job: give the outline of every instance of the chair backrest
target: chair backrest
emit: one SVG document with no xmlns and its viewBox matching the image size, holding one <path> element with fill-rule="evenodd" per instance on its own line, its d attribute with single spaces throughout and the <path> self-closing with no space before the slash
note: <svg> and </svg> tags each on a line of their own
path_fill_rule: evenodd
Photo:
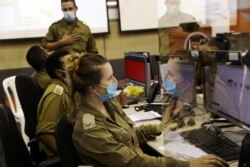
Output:
<svg viewBox="0 0 250 167">
<path fill-rule="evenodd" d="M 37 107 L 39 103 L 40 98 L 42 97 L 43 91 L 39 86 L 37 82 L 30 76 L 25 74 L 21 74 L 17 75 L 15 80 L 17 93 L 18 96 L 22 107 L 25 119 L 25 133 L 30 137 L 28 138 L 32 139 L 36 137 L 37 114 Z"/>
<path fill-rule="evenodd" d="M 24 74 L 18 74 L 16 77 L 16 86 L 17 92 L 21 105 L 22 106 L 25 119 L 25 133 L 26 133 L 30 140 L 30 141 L 28 145 L 30 147 L 30 151 L 32 159 L 37 164 L 46 159 L 45 153 L 40 149 L 39 145 L 39 141 L 37 138 L 36 134 L 37 116 L 37 107 L 39 103 L 41 96 L 42 98 L 43 91 L 39 86 L 37 82 L 31 76 Z"/>
<path fill-rule="evenodd" d="M 0 105 L 0 134 L 5 158 L 6 166 L 11 167 L 17 167 L 15 166 L 22 167 L 31 167 L 33 166 L 31 158 L 28 150 L 20 133 L 17 127 L 17 125 L 14 117 L 12 112 L 6 107 L 1 104 Z"/>
<path fill-rule="evenodd" d="M 58 152 L 59 158 L 60 156 L 61 163 L 63 167 L 75 167 L 83 164 L 80 159 L 74 146 L 72 140 L 72 136 L 73 132 L 74 124 L 69 121 L 67 117 L 67 114 L 65 114 L 61 116 L 57 123 L 56 131 L 55 136 L 56 134 L 56 140 Z"/>
<path fill-rule="evenodd" d="M 4 91 L 7 97 L 10 107 L 10 108 L 14 115 L 19 114 L 19 110 L 22 114 L 22 108 L 18 97 L 17 94 L 16 88 L 15 81 L 16 76 L 11 76 L 9 77 L 4 79 L 2 84 L 3 84 Z M 11 96 L 11 95 L 13 95 L 14 101 Z"/>
<path fill-rule="evenodd" d="M 241 147 L 241 151 L 240 154 L 238 167 L 249 167 L 250 165 L 250 161 L 249 157 L 250 151 L 250 134 L 247 134 L 242 141 Z"/>
<path fill-rule="evenodd" d="M 16 86 L 15 82 L 16 76 L 11 76 L 4 79 L 2 84 L 3 84 L 4 91 L 6 95 L 8 100 L 9 106 L 14 115 L 15 119 L 19 126 L 18 127 L 26 144 L 28 143 L 28 138 L 24 131 L 25 122 L 24 115 L 19 99 L 17 93 Z"/>
</svg>

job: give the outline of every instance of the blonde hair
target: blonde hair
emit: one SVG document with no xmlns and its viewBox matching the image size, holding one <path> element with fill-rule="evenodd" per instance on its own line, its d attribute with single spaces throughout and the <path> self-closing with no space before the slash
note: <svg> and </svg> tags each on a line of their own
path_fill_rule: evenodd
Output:
<svg viewBox="0 0 250 167">
<path fill-rule="evenodd" d="M 78 109 L 77 110 L 78 106 L 77 100 L 78 102 L 80 96 L 84 96 L 88 93 L 88 89 L 90 85 L 99 84 L 102 78 L 102 66 L 107 63 L 108 63 L 108 60 L 104 57 L 100 55 L 93 53 L 88 53 L 84 55 L 72 60 L 69 64 L 67 68 L 68 68 L 68 73 L 70 77 L 72 85 L 72 101 L 73 107 L 72 111 L 74 117 L 75 116 Z"/>
</svg>

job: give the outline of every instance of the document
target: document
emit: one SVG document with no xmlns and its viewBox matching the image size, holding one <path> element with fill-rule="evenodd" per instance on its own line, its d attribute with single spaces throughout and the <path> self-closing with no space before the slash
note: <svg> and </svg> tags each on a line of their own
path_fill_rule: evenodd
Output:
<svg viewBox="0 0 250 167">
<path fill-rule="evenodd" d="M 208 154 L 199 148 L 183 140 L 175 140 L 177 141 L 172 141 L 163 146 L 162 145 L 159 149 L 163 150 L 168 152 L 178 159 L 183 160 L 188 160 L 202 156 Z"/>
<path fill-rule="evenodd" d="M 142 121 L 147 120 L 154 119 L 162 117 L 160 114 L 154 111 L 150 111 L 146 112 L 142 112 L 134 114 L 128 115 L 128 117 L 134 122 Z"/>
</svg>

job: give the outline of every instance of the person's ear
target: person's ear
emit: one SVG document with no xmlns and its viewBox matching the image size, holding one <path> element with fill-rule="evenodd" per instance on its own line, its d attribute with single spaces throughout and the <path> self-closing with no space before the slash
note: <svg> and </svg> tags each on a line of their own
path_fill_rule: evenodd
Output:
<svg viewBox="0 0 250 167">
<path fill-rule="evenodd" d="M 62 73 L 59 69 L 55 69 L 55 71 L 54 71 L 56 76 L 58 77 L 62 77 L 63 74 Z"/>
<path fill-rule="evenodd" d="M 92 92 L 96 92 L 96 88 L 93 84 L 92 86 L 89 86 L 89 91 Z"/>
</svg>

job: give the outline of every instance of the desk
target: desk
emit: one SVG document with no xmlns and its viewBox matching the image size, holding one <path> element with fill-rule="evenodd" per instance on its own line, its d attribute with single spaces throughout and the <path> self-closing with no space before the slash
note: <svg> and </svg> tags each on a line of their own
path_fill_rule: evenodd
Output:
<svg viewBox="0 0 250 167">
<path fill-rule="evenodd" d="M 160 147 L 165 145 L 166 143 L 165 139 L 164 141 L 164 137 L 163 133 L 159 136 L 155 138 L 157 139 L 150 141 L 147 142 L 147 143 L 151 148 L 155 150 L 159 153 L 164 156 L 171 156 L 178 159 L 178 158 L 173 156 L 168 152 L 164 150 L 160 149 Z M 195 126 L 186 126 L 180 129 L 180 131 L 190 130 L 192 129 L 201 127 L 201 124 L 205 121 L 210 118 L 210 117 L 209 113 L 205 113 L 207 114 L 199 115 L 194 117 L 196 124 Z M 151 120 L 136 122 L 136 126 L 138 126 L 144 124 L 156 124 L 160 123 L 160 120 L 154 119 L 156 120 Z M 125 109 L 124 108 L 124 112 L 129 115 L 132 114 L 137 113 L 134 109 L 133 105 L 129 107 L 131 108 Z M 241 129 L 237 127 L 232 127 L 230 128 L 224 129 L 222 130 L 238 131 Z M 238 167 L 238 162 L 234 161 L 235 162 L 229 162 L 230 166 L 231 167 Z M 202 108 L 198 108 L 196 112 L 200 112 L 199 110 Z M 136 105 L 143 105 L 143 103 L 139 104 Z M 202 107 L 200 106 L 198 105 L 198 107 Z M 145 111 L 141 111 L 139 112 L 143 112 Z"/>
</svg>

